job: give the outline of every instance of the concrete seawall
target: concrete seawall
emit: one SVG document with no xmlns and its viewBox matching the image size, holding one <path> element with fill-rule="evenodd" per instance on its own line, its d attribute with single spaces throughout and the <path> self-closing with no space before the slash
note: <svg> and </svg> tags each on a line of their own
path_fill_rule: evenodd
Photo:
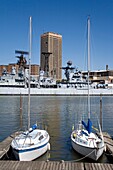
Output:
<svg viewBox="0 0 113 170">
<path fill-rule="evenodd" d="M 67 88 L 31 88 L 31 95 L 42 96 L 47 96 L 45 95 L 50 96 L 72 96 L 87 95 L 87 89 L 83 89 Z M 0 87 L 0 95 L 27 95 L 28 93 L 28 89 L 26 88 L 14 88 L 4 87 Z M 99 95 L 106 96 L 113 96 L 113 89 L 90 89 L 90 95 L 95 96 L 101 96 Z"/>
</svg>

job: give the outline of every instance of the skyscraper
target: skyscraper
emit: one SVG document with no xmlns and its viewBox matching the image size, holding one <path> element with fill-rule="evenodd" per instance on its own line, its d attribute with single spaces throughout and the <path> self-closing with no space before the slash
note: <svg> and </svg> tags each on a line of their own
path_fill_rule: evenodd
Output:
<svg viewBox="0 0 113 170">
<path fill-rule="evenodd" d="M 41 47 L 40 64 L 41 70 L 45 71 L 46 75 L 57 79 L 58 80 L 62 79 L 62 69 L 61 71 L 62 63 L 62 36 L 58 34 L 50 32 L 48 32 L 41 35 Z"/>
</svg>

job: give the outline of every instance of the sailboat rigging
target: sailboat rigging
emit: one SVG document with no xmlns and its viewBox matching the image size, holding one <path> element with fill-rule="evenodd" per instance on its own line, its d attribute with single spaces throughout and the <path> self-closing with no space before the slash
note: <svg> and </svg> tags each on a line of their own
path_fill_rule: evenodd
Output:
<svg viewBox="0 0 113 170">
<path fill-rule="evenodd" d="M 88 74 L 88 123 L 86 124 L 83 120 L 79 122 L 78 128 L 71 133 L 71 141 L 73 149 L 79 153 L 84 156 L 86 156 L 94 160 L 98 160 L 101 155 L 103 154 L 104 148 L 104 141 L 100 128 L 100 134 L 96 135 L 98 134 L 92 132 L 92 122 L 90 118 L 90 89 L 89 84 L 90 66 L 90 19 L 89 17 L 87 22 L 88 26 L 88 58 L 88 70 L 87 68 Z"/>
<path fill-rule="evenodd" d="M 49 141 L 50 137 L 47 131 L 45 130 L 43 130 L 37 129 L 37 125 L 36 124 L 34 125 L 30 128 L 30 82 L 31 64 L 31 52 L 32 34 L 32 17 L 30 17 L 30 39 L 29 60 L 29 76 L 28 85 L 29 83 L 28 92 L 28 130 L 15 137 L 12 141 L 11 145 L 13 153 L 14 153 L 16 159 L 22 161 L 30 161 L 35 159 L 39 157 L 45 153 L 46 151 L 50 149 L 50 145 Z"/>
</svg>

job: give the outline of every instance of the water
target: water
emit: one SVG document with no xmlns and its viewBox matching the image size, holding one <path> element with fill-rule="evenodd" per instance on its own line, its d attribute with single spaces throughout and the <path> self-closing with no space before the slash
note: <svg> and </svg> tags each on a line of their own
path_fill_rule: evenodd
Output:
<svg viewBox="0 0 113 170">
<path fill-rule="evenodd" d="M 45 127 L 49 133 L 51 138 L 50 141 L 51 145 L 51 149 L 49 153 L 47 153 L 35 161 L 40 160 L 47 160 L 45 159 L 54 160 L 63 160 L 67 161 L 80 159 L 82 156 L 78 154 L 73 150 L 71 146 L 70 135 L 72 131 L 72 126 L 76 126 L 81 117 L 87 118 L 87 115 L 85 113 L 87 113 L 87 97 L 83 96 L 79 97 L 66 97 L 68 96 L 62 97 L 56 97 L 58 96 L 52 97 L 40 97 L 32 96 L 31 99 L 31 124 L 38 122 L 39 126 Z M 20 111 L 20 97 L 13 96 L 9 97 L 4 96 L 3 98 L 1 95 L 0 100 L 0 141 L 4 140 L 5 138 L 14 132 L 19 130 L 20 129 L 27 129 L 27 102 L 28 98 L 26 97 L 22 97 L 22 118 L 21 120 Z M 113 135 L 113 97 L 111 96 L 109 97 L 105 96 L 107 97 L 102 97 L 102 101 L 103 123 L 103 131 L 104 131 L 108 132 L 112 137 Z M 94 126 L 97 127 L 97 118 L 99 118 L 100 110 L 100 98 L 98 97 L 91 97 L 91 116 L 93 123 Z M 109 162 L 105 154 L 97 161 L 100 162 Z M 87 162 L 92 161 L 88 159 L 84 159 L 86 160 L 81 160 Z M 82 115 L 83 112 L 84 114 Z"/>
</svg>

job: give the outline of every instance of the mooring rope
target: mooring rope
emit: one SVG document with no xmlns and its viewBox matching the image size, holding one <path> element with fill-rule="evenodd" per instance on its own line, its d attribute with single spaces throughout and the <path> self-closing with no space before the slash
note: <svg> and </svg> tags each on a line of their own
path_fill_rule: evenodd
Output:
<svg viewBox="0 0 113 170">
<path fill-rule="evenodd" d="M 73 162 L 78 162 L 86 158 L 94 152 L 96 150 L 93 150 L 93 151 L 83 157 L 79 159 L 74 160 L 70 160 Z M 65 161 L 68 162 L 69 162 L 69 161 Z"/>
<path fill-rule="evenodd" d="M 62 165 L 64 162 L 71 162 L 69 161 L 74 162 L 78 162 L 86 158 L 94 152 L 96 150 L 93 150 L 93 151 L 83 157 L 79 159 L 66 161 L 62 160 L 61 161 Z M 49 162 L 48 158 L 47 161 L 48 162 Z"/>
<path fill-rule="evenodd" d="M 6 157 L 9 159 L 8 153 L 6 149 L 4 147 L 3 151 L 5 151 Z"/>
</svg>

